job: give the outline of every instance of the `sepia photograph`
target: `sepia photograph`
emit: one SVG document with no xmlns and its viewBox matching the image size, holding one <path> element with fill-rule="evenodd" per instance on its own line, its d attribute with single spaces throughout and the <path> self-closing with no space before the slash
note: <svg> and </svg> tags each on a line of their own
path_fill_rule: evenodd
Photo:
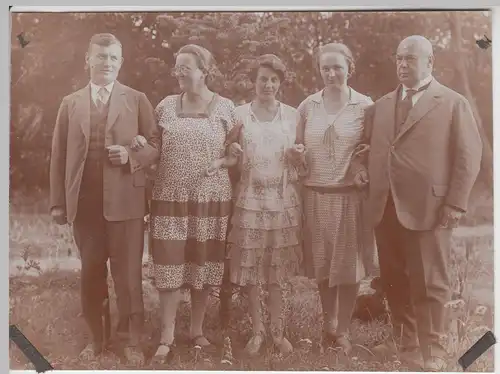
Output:
<svg viewBox="0 0 500 374">
<path fill-rule="evenodd" d="M 12 370 L 141 370 L 494 372 L 493 142 L 492 10 L 485 9 L 450 10 L 359 10 L 105 11 L 95 7 L 95 11 L 10 11 L 9 315 L 10 337 L 9 365 Z"/>
</svg>

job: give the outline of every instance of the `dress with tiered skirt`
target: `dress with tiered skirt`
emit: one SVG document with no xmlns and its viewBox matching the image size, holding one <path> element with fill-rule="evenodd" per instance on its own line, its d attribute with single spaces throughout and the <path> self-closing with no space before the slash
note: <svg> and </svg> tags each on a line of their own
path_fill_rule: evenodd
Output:
<svg viewBox="0 0 500 374">
<path fill-rule="evenodd" d="M 230 260 L 230 276 L 231 282 L 240 286 L 276 284 L 283 287 L 290 277 L 298 273 L 301 260 L 301 239 L 300 235 L 301 217 L 301 207 L 297 173 L 286 155 L 286 149 L 294 145 L 295 135 L 295 109 L 280 103 L 280 109 L 272 122 L 260 122 L 253 113 L 249 103 L 237 108 L 237 114 L 243 123 L 239 139 L 243 152 L 240 162 L 240 180 L 235 190 L 235 201 L 231 223 L 232 227 L 228 237 L 228 256 Z"/>
</svg>

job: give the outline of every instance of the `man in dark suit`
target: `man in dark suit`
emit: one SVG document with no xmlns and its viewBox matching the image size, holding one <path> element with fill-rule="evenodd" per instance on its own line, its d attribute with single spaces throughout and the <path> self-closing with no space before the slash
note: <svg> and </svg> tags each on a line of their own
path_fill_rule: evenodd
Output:
<svg viewBox="0 0 500 374">
<path fill-rule="evenodd" d="M 142 294 L 142 262 L 144 238 L 143 220 L 146 213 L 146 202 L 145 189 L 146 183 L 145 168 L 158 159 L 159 136 L 152 106 L 144 94 L 119 83 L 116 79 L 123 61 L 121 43 L 113 34 L 96 34 L 91 39 L 85 61 L 90 71 L 90 83 L 85 87 L 65 97 L 59 109 L 53 138 L 50 171 L 50 206 L 52 218 L 59 224 L 72 224 L 75 239 L 81 258 L 81 297 L 83 313 L 91 333 L 92 340 L 80 354 L 85 357 L 93 357 L 101 352 L 109 340 L 109 327 L 103 326 L 103 317 L 109 314 L 109 305 L 107 279 L 107 263 L 108 257 L 115 286 L 119 316 L 117 332 L 128 339 L 125 354 L 127 361 L 139 365 L 144 359 L 139 343 L 143 325 L 144 313 Z M 130 145 L 133 138 L 138 135 L 144 136 L 149 143 L 138 151 L 131 150 Z"/>
<path fill-rule="evenodd" d="M 375 229 L 381 275 L 393 319 L 395 345 L 389 341 L 374 348 L 376 353 L 389 353 L 398 348 L 404 358 L 428 371 L 442 370 L 445 366 L 446 351 L 440 338 L 445 332 L 445 304 L 450 298 L 450 279 L 448 271 L 452 230 L 467 210 L 470 193 L 479 172 L 482 149 L 482 142 L 469 103 L 463 96 L 439 83 L 432 75 L 434 57 L 431 43 L 423 36 L 411 36 L 401 42 L 397 51 L 397 73 L 400 83 L 397 89 L 378 100 L 366 113 L 366 137 L 370 146 L 368 156 L 369 196 L 368 212 Z"/>
</svg>

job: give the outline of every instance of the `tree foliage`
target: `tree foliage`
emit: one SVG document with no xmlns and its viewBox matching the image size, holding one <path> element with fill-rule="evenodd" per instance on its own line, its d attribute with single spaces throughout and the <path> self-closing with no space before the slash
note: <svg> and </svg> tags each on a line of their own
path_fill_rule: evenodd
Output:
<svg viewBox="0 0 500 374">
<path fill-rule="evenodd" d="M 63 97 L 86 84 L 89 77 L 83 62 L 91 35 L 98 32 L 112 32 L 123 42 L 125 60 L 119 79 L 124 83 L 146 93 L 154 106 L 164 97 L 178 90 L 177 83 L 169 72 L 174 64 L 176 51 L 183 45 L 190 43 L 202 44 L 214 54 L 220 73 L 213 89 L 237 103 L 250 100 L 253 94 L 253 87 L 247 75 L 255 58 L 264 53 L 274 53 L 281 57 L 289 69 L 287 80 L 282 86 L 281 100 L 296 107 L 307 95 L 321 88 L 320 80 L 313 65 L 313 54 L 316 47 L 332 41 L 341 41 L 352 49 L 356 62 L 356 71 L 350 82 L 354 88 L 371 96 L 374 101 L 397 86 L 394 61 L 394 54 L 398 44 L 404 37 L 414 34 L 424 35 L 434 43 L 436 60 L 434 73 L 438 80 L 465 95 L 466 88 L 460 75 L 459 65 L 464 64 L 468 84 L 487 137 L 492 140 L 492 51 L 479 49 L 475 41 L 485 35 L 491 37 L 491 15 L 487 12 L 455 12 L 455 18 L 448 12 L 206 12 L 128 13 L 12 13 L 11 62 L 11 188 L 47 188 L 51 138 L 58 107 Z M 462 51 L 453 48 L 453 22 L 460 22 Z M 20 46 L 17 36 L 20 32 L 29 43 L 24 48 Z"/>
</svg>

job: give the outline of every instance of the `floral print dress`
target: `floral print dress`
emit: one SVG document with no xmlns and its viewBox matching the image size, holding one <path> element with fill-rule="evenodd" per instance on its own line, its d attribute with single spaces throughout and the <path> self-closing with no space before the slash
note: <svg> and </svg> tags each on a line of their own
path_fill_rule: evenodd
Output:
<svg viewBox="0 0 500 374">
<path fill-rule="evenodd" d="M 231 223 L 232 227 L 228 237 L 228 254 L 230 266 L 230 280 L 238 286 L 276 284 L 283 286 L 286 280 L 297 272 L 301 258 L 300 233 L 301 211 L 297 172 L 285 155 L 285 150 L 291 147 L 295 141 L 296 110 L 282 103 L 274 120 L 269 122 L 260 122 L 253 112 L 250 103 L 236 108 L 237 118 L 242 124 L 239 136 L 239 143 L 244 151 L 239 161 L 240 179 L 235 191 L 235 201 Z"/>
<path fill-rule="evenodd" d="M 228 99 L 215 95 L 206 113 L 186 113 L 182 107 L 181 95 L 167 96 L 157 107 L 156 112 L 159 125 L 162 129 L 162 143 L 160 160 L 152 193 L 151 210 L 151 237 L 153 266 L 152 270 L 156 287 L 160 290 L 171 290 L 188 287 L 200 290 L 208 286 L 217 286 L 222 283 L 226 246 L 226 236 L 231 207 L 232 190 L 227 168 L 221 168 L 214 176 L 207 176 L 203 173 L 212 161 L 224 156 L 226 136 L 235 124 L 235 105 Z"/>
</svg>

